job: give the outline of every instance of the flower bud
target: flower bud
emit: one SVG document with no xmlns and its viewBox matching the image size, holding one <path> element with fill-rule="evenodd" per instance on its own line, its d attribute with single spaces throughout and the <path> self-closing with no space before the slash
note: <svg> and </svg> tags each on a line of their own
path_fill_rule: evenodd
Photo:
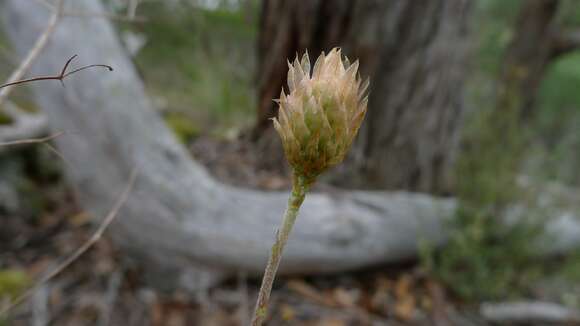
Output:
<svg viewBox="0 0 580 326">
<path fill-rule="evenodd" d="M 327 56 L 323 52 L 317 59 L 311 74 L 310 61 L 307 52 L 299 62 L 297 57 L 292 65 L 289 61 L 288 82 L 289 92 L 287 96 L 282 89 L 280 97 L 276 102 L 280 104 L 278 118 L 273 118 L 274 126 L 281 138 L 287 159 L 297 175 L 309 178 L 314 178 L 327 169 L 341 162 L 344 158 L 356 135 L 367 110 L 368 94 L 367 96 L 368 80 L 363 83 L 358 73 L 358 60 L 351 65 L 346 57 L 343 63 L 340 49 L 334 47 Z"/>
</svg>

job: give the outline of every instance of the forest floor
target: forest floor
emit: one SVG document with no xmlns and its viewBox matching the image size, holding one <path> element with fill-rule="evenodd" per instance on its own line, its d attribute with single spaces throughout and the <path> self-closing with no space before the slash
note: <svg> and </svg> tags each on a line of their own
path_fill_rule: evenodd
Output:
<svg viewBox="0 0 580 326">
<path fill-rule="evenodd" d="M 149 287 L 137 262 L 122 255 L 106 236 L 60 275 L 40 286 L 24 304 L 12 310 L 10 320 L 1 325 L 75 325 L 175 326 L 188 325 L 248 325 L 260 281 L 241 275 L 203 293 L 164 292 Z M 477 307 L 464 304 L 450 297 L 444 287 L 424 272 L 415 261 L 342 274 L 326 276 L 279 278 L 273 293 L 269 325 L 482 325 L 486 323 L 477 314 Z M 79 208 L 70 189 L 62 184 L 41 189 L 49 199 L 48 210 L 34 219 L 25 219 L 14 216 L 2 216 L 3 223 L 0 229 L 0 270 L 15 272 L 20 283 L 10 285 L 20 292 L 53 268 L 89 239 L 94 229 L 90 216 Z M 216 178 L 236 185 L 267 189 L 286 189 L 289 184 L 286 169 L 254 169 L 260 159 L 259 151 L 242 140 L 232 142 L 220 141 L 201 137 L 192 146 L 193 155 L 198 155 Z"/>
</svg>

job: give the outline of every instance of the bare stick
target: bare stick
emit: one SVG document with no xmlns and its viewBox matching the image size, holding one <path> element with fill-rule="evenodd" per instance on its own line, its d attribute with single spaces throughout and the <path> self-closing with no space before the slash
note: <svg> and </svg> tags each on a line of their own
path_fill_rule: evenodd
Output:
<svg viewBox="0 0 580 326">
<path fill-rule="evenodd" d="M 0 107 L 11 91 L 15 82 L 23 78 L 23 77 L 30 68 L 41 52 L 47 44 L 50 37 L 53 33 L 58 23 L 62 16 L 64 5 L 64 0 L 57 0 L 56 6 L 47 26 L 25 58 L 18 67 L 11 75 L 6 82 L 7 86 L 2 88 L 0 91 Z"/>
<path fill-rule="evenodd" d="M 25 139 L 6 142 L 0 142 L 0 147 L 7 146 L 12 146 L 28 144 L 33 144 L 42 143 L 47 146 L 50 151 L 58 157 L 66 164 L 70 166 L 69 161 L 53 146 L 48 142 L 53 139 L 54 139 L 66 133 L 64 131 L 61 131 L 45 137 L 39 138 Z"/>
<path fill-rule="evenodd" d="M 1 85 L 0 88 L 8 89 L 10 87 L 17 85 L 36 81 L 49 80 L 59 80 L 62 84 L 65 78 L 71 75 L 86 69 L 97 67 L 101 67 L 113 71 L 111 66 L 100 64 L 94 64 L 80 67 L 69 72 L 67 71 L 71 63 L 78 55 L 75 55 L 69 58 L 58 75 L 50 76 L 43 76 L 20 80 Z M 66 163 L 68 163 L 61 153 L 49 144 L 47 142 L 65 133 L 61 131 L 51 135 L 41 138 L 17 140 L 16 141 L 0 142 L 0 147 L 36 143 L 46 143 L 50 150 L 62 159 Z"/>
<path fill-rule="evenodd" d="M 29 144 L 44 143 L 61 136 L 62 135 L 66 133 L 64 131 L 60 131 L 58 132 L 53 134 L 46 137 L 19 140 L 4 142 L 0 142 L 0 146 L 13 146 L 18 145 Z"/>
<path fill-rule="evenodd" d="M 102 64 L 93 64 L 81 67 L 73 70 L 69 72 L 66 72 L 70 64 L 78 55 L 75 55 L 68 59 L 60 73 L 58 75 L 42 76 L 19 80 L 0 85 L 0 89 L 4 88 L 5 89 L 12 86 L 31 82 L 47 80 L 57 80 L 63 82 L 65 78 L 73 74 L 89 68 L 99 67 L 108 69 L 109 71 L 113 71 L 113 68 L 110 66 Z"/>
<path fill-rule="evenodd" d="M 122 207 L 128 199 L 130 193 L 134 186 L 136 180 L 137 174 L 135 169 L 131 171 L 128 184 L 112 208 L 98 227 L 92 236 L 66 259 L 53 270 L 40 279 L 37 283 L 15 299 L 5 307 L 0 310 L 0 317 L 5 317 L 9 311 L 29 298 L 37 289 L 59 274 L 74 262 L 102 237 L 105 231 L 115 218 Z"/>
</svg>

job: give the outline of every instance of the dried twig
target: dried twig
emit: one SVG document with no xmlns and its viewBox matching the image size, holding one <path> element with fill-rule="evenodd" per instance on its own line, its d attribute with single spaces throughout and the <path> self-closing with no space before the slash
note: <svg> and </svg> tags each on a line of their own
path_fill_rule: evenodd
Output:
<svg viewBox="0 0 580 326">
<path fill-rule="evenodd" d="M 80 68 L 67 73 L 66 70 L 71 61 L 76 57 L 76 55 L 70 58 L 65 65 L 60 75 L 56 76 L 50 76 L 27 79 L 22 80 L 23 77 L 30 68 L 41 52 L 46 46 L 50 37 L 53 33 L 61 18 L 67 14 L 64 10 L 64 0 L 57 0 L 56 4 L 53 5 L 47 2 L 42 1 L 53 10 L 53 14 L 51 17 L 47 26 L 39 37 L 34 45 L 28 53 L 26 57 L 14 71 L 8 79 L 6 83 L 0 85 L 0 107 L 11 92 L 13 86 L 24 83 L 41 80 L 59 80 L 62 82 L 63 79 L 72 74 L 85 69 L 93 67 L 103 67 L 113 71 L 112 67 L 105 65 L 91 65 Z"/>
<path fill-rule="evenodd" d="M 19 80 L 0 85 L 0 89 L 5 88 L 12 86 L 31 82 L 47 80 L 57 80 L 62 83 L 66 77 L 83 70 L 96 67 L 100 67 L 108 69 L 109 71 L 113 71 L 113 68 L 110 66 L 102 64 L 93 64 L 80 67 L 69 72 L 67 70 L 70 64 L 78 55 L 75 55 L 68 59 L 60 73 L 57 75 L 46 76 L 42 76 Z"/>
<path fill-rule="evenodd" d="M 64 131 L 60 131 L 58 132 L 53 134 L 46 137 L 27 139 L 19 140 L 4 142 L 0 142 L 0 146 L 11 146 L 27 144 L 31 144 L 44 143 L 54 139 L 66 133 Z"/>
<path fill-rule="evenodd" d="M 71 71 L 67 71 L 71 63 L 78 55 L 75 55 L 69 58 L 58 75 L 33 77 L 28 79 L 19 80 L 0 85 L 0 89 L 8 89 L 13 86 L 26 83 L 45 80 L 57 80 L 63 83 L 65 78 L 71 75 L 86 69 L 97 67 L 101 67 L 113 71 L 112 67 L 107 65 L 99 64 L 86 65 Z M 12 141 L 0 142 L 0 147 L 36 143 L 46 143 L 50 150 L 62 159 L 66 164 L 67 162 L 62 154 L 49 144 L 47 142 L 65 133 L 61 131 L 52 135 L 46 136 L 48 137 L 17 140 Z M 6 111 L 10 114 L 14 113 L 9 110 L 8 111 Z"/>
<path fill-rule="evenodd" d="M 60 131 L 45 137 L 18 140 L 5 142 L 0 142 L 0 147 L 11 146 L 42 143 L 52 152 L 64 162 L 68 165 L 70 165 L 69 161 L 53 146 L 48 142 L 64 134 L 64 131 Z"/>
<path fill-rule="evenodd" d="M 51 17 L 47 26 L 25 58 L 7 80 L 6 85 L 0 91 L 0 107 L 9 94 L 15 82 L 23 78 L 23 77 L 30 68 L 41 52 L 47 44 L 50 37 L 53 33 L 62 16 L 64 5 L 64 0 L 57 0 L 53 14 Z"/>
<path fill-rule="evenodd" d="M 137 174 L 136 170 L 133 170 L 130 175 L 129 181 L 126 187 L 112 208 L 103 220 L 94 233 L 89 239 L 53 270 L 40 279 L 35 285 L 26 291 L 0 310 L 0 317 L 5 317 L 9 311 L 26 300 L 42 286 L 63 271 L 74 262 L 102 237 L 105 231 L 115 218 L 124 204 L 128 199 L 129 195 L 133 188 L 136 180 Z"/>
</svg>

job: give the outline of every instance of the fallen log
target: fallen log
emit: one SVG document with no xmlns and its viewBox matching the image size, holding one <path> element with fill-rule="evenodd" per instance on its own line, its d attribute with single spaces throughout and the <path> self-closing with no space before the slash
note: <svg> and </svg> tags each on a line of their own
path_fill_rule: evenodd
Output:
<svg viewBox="0 0 580 326">
<path fill-rule="evenodd" d="M 556 323 L 561 324 L 580 324 L 580 311 L 575 309 L 554 303 L 537 301 L 530 302 L 515 302 L 485 303 L 481 304 L 480 309 L 481 315 L 487 320 L 494 323 L 500 323 L 504 324 L 508 323 L 535 324 L 552 324 Z"/>
<path fill-rule="evenodd" d="M 287 192 L 268 192 L 238 188 L 217 182 L 193 159 L 164 124 L 145 92 L 143 84 L 110 23 L 102 18 L 64 18 L 56 29 L 51 41 L 32 69 L 32 73 L 39 74 L 58 70 L 65 59 L 76 53 L 82 63 L 105 63 L 114 67 L 115 73 L 85 72 L 69 77 L 64 88 L 58 83 L 45 83 L 32 85 L 37 102 L 47 114 L 51 128 L 72 133 L 56 140 L 57 146 L 73 168 L 67 168 L 67 177 L 76 190 L 81 204 L 95 216 L 103 216 L 127 181 L 130 171 L 136 167 L 140 176 L 133 193 L 110 230 L 115 241 L 129 256 L 138 258 L 150 270 L 162 272 L 161 282 L 193 288 L 211 283 L 214 278 L 240 269 L 257 275 L 263 271 L 275 233 L 287 200 Z M 416 257 L 419 243 L 425 240 L 435 246 L 442 246 L 447 239 L 446 222 L 453 214 L 456 204 L 455 199 L 401 192 L 361 191 L 340 191 L 332 193 L 313 193 L 307 197 L 288 245 L 280 269 L 281 274 L 300 273 L 332 273 Z M 32 1 L 6 0 L 1 11 L 5 29 L 19 54 L 25 53 L 45 25 L 49 15 L 45 8 Z M 564 214 L 548 224 L 547 230 L 558 237 L 546 244 L 547 250 L 566 250 L 580 245 L 580 224 L 574 216 Z M 75 12 L 102 12 L 103 8 L 98 0 L 69 2 Z"/>
</svg>

